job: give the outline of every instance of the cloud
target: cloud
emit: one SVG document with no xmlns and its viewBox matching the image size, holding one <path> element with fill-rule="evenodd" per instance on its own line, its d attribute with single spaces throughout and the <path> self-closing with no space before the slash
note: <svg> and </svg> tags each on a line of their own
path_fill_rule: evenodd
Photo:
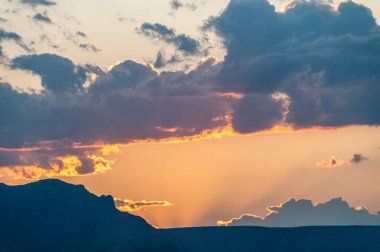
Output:
<svg viewBox="0 0 380 252">
<path fill-rule="evenodd" d="M 149 201 L 143 200 L 141 201 L 125 200 L 117 198 L 114 198 L 115 205 L 118 210 L 125 212 L 131 212 L 144 211 L 150 208 L 157 207 L 164 207 L 173 206 L 173 204 L 169 202 L 165 201 Z"/>
<path fill-rule="evenodd" d="M 240 1 L 231 1 L 225 10 L 218 16 L 208 19 L 204 29 L 213 29 L 223 39 L 227 52 L 223 66 L 215 82 L 215 90 L 222 92 L 237 92 L 243 94 L 267 94 L 282 93 L 289 97 L 289 110 L 285 122 L 297 128 L 317 126 L 328 127 L 337 127 L 347 125 L 380 125 L 380 105 L 377 101 L 380 91 L 380 30 L 370 10 L 364 6 L 350 1 L 340 3 L 337 9 L 317 1 L 297 1 L 288 5 L 283 12 L 276 12 L 274 7 L 266 0 L 244 0 Z M 281 111 L 273 111 L 274 118 Z"/>
<path fill-rule="evenodd" d="M 163 51 L 159 51 L 157 54 L 156 59 L 153 64 L 155 68 L 162 68 L 168 65 L 176 64 L 177 63 L 181 62 L 181 58 L 175 54 L 173 55 L 168 59 L 166 58 L 164 53 Z"/>
<path fill-rule="evenodd" d="M 349 204 L 341 198 L 336 198 L 323 203 L 313 204 L 312 201 L 303 199 L 301 200 L 292 199 L 285 203 L 279 206 L 272 206 L 268 207 L 269 214 L 265 218 L 253 215 L 243 215 L 238 218 L 234 218 L 228 221 L 219 221 L 218 224 L 224 226 L 253 226 L 276 227 L 287 227 L 310 226 L 320 226 L 359 225 L 380 225 L 380 217 L 379 213 L 373 214 L 363 207 L 354 208 L 349 206 Z"/>
<path fill-rule="evenodd" d="M 25 93 L 13 89 L 10 84 L 0 83 L 0 148 L 4 149 L 3 156 L 7 156 L 0 164 L 0 168 L 12 169 L 19 173 L 23 172 L 17 167 L 38 167 L 47 171 L 40 176 L 51 176 L 49 171 L 54 170 L 53 162 L 55 157 L 75 156 L 84 164 L 94 161 L 94 156 L 103 157 L 94 146 L 114 144 L 125 144 L 143 141 L 157 141 L 173 139 L 197 137 L 224 129 L 229 124 L 228 115 L 234 102 L 232 98 L 213 94 L 209 83 L 214 77 L 221 66 L 213 59 L 206 60 L 190 73 L 176 72 L 165 72 L 158 74 L 151 67 L 131 61 L 120 62 L 105 72 L 95 67 L 79 66 L 67 59 L 56 55 L 33 55 L 17 57 L 13 62 L 14 67 L 29 70 L 40 75 L 44 89 L 41 93 Z M 74 169 L 78 173 L 83 172 L 92 174 L 96 173 L 91 165 Z M 85 77 L 89 72 L 95 75 L 89 86 L 84 85 Z M 46 148 L 45 142 L 57 142 L 58 146 Z M 97 164 L 102 164 L 102 160 L 97 159 Z M 19 152 L 18 149 L 26 149 L 27 151 Z M 109 167 L 105 160 L 104 166 Z"/>
<path fill-rule="evenodd" d="M 120 153 L 120 148 L 116 145 L 107 145 L 101 144 L 90 146 L 82 146 L 77 143 L 73 143 L 69 141 L 46 141 L 30 147 L 16 148 L 0 148 L 0 178 L 34 180 L 46 178 L 70 176 L 84 176 L 102 174 L 112 170 L 113 161 L 109 159 L 109 155 Z"/>
<path fill-rule="evenodd" d="M 95 52 L 95 53 L 100 51 L 100 49 L 99 49 L 95 46 L 91 44 L 86 44 L 83 43 L 79 44 L 79 47 L 87 51 Z"/>
<path fill-rule="evenodd" d="M 353 154 L 352 158 L 344 160 L 345 159 L 339 159 L 334 156 L 333 156 L 329 159 L 316 162 L 316 167 L 321 168 L 335 168 L 340 167 L 347 164 L 348 165 L 359 164 L 370 159 L 367 157 L 361 154 Z"/>
<path fill-rule="evenodd" d="M 65 177 L 82 176 L 102 174 L 111 170 L 112 168 L 113 161 L 107 160 L 106 158 L 85 152 L 81 152 L 80 156 L 76 156 L 79 154 L 71 155 L 59 156 L 59 150 L 52 150 L 20 151 L 8 150 L 9 151 L 0 150 L 0 157 L 4 157 L 0 164 L 0 178 L 4 178 L 18 180 L 37 180 L 56 177 Z M 67 149 L 66 152 L 79 152 Z"/>
<path fill-rule="evenodd" d="M 367 157 L 361 154 L 354 154 L 351 160 L 350 161 L 351 164 L 358 164 L 368 160 L 370 158 L 368 157 Z"/>
<path fill-rule="evenodd" d="M 99 48 L 92 44 L 86 41 L 88 38 L 87 34 L 81 31 L 79 31 L 73 32 L 67 29 L 61 31 L 65 39 L 75 45 L 79 48 L 87 51 L 96 53 L 101 51 Z"/>
<path fill-rule="evenodd" d="M 183 7 L 184 4 L 180 1 L 178 0 L 172 0 L 170 3 L 170 5 L 173 10 L 177 10 Z"/>
<path fill-rule="evenodd" d="M 47 54 L 19 56 L 11 62 L 11 67 L 31 72 L 41 77 L 43 89 L 41 93 L 23 93 L 4 83 L 0 84 L 0 148 L 14 149 L 40 145 L 44 141 L 66 141 L 83 145 L 130 143 L 142 141 L 161 141 L 171 139 L 198 137 L 227 130 L 245 134 L 268 130 L 278 125 L 290 126 L 296 129 L 316 126 L 335 127 L 356 124 L 379 125 L 380 119 L 378 97 L 380 93 L 380 30 L 368 8 L 351 2 L 343 2 L 335 10 L 329 5 L 315 2 L 298 2 L 288 5 L 284 12 L 276 12 L 273 6 L 263 0 L 232 1 L 220 15 L 209 20 L 206 28 L 215 30 L 224 40 L 227 54 L 223 63 L 209 57 L 191 71 L 157 72 L 152 66 L 129 60 L 119 62 L 107 70 L 87 65 L 79 65 L 59 55 Z M 202 54 L 200 42 L 161 24 L 144 23 L 138 31 L 146 37 L 163 41 L 176 47 L 180 57 Z M 179 59 L 165 56 L 163 52 L 159 52 L 155 63 L 156 67 L 161 67 Z M 0 29 L 0 40 L 11 40 L 21 44 L 21 36 Z M 68 33 L 68 39 L 86 37 L 81 33 Z M 336 166 L 340 161 L 331 159 L 321 165 Z M 56 156 L 82 156 L 80 152 L 62 155 L 58 152 Z M 73 43 L 80 45 L 79 40 L 74 39 Z"/>
<path fill-rule="evenodd" d="M 272 95 L 264 95 L 254 94 L 246 96 L 238 101 L 233 113 L 233 119 L 232 123 L 233 127 L 237 132 L 244 133 L 256 132 L 272 128 L 273 127 L 282 123 L 287 112 L 287 108 L 288 104 L 286 98 L 279 98 Z"/>
<path fill-rule="evenodd" d="M 196 4 L 192 3 L 186 3 L 186 4 L 179 0 L 172 0 L 171 2 L 170 0 L 170 5 L 171 9 L 175 11 L 180 9 L 182 8 L 186 8 L 190 10 L 194 11 L 199 7 Z"/>
<path fill-rule="evenodd" d="M 33 19 L 37 21 L 46 23 L 51 24 L 52 24 L 52 22 L 50 18 L 46 15 L 39 13 L 38 13 L 34 15 L 33 18 Z"/>
<path fill-rule="evenodd" d="M 20 56 L 14 59 L 13 60 L 11 66 L 14 69 L 19 69 L 26 70 L 39 75 L 42 79 L 42 85 L 46 90 L 54 92 L 61 92 L 68 91 L 72 92 L 84 89 L 83 88 L 83 85 L 87 79 L 87 75 L 88 71 L 85 67 L 81 66 L 77 66 L 70 60 L 66 58 L 56 55 L 52 54 L 43 54 L 39 55 L 32 55 Z"/>
<path fill-rule="evenodd" d="M 345 161 L 341 159 L 338 159 L 334 156 L 329 159 L 320 161 L 316 163 L 316 166 L 320 168 L 334 168 L 343 166 L 345 163 Z"/>
<path fill-rule="evenodd" d="M 138 30 L 139 33 L 151 39 L 160 40 L 168 44 L 174 45 L 176 49 L 180 51 L 186 55 L 200 54 L 200 42 L 184 34 L 178 34 L 173 30 L 164 25 L 157 23 L 153 24 L 149 23 L 143 23 Z"/>
<path fill-rule="evenodd" d="M 77 31 L 76 34 L 77 36 L 85 38 L 87 37 L 86 33 L 85 33 L 81 31 Z"/>
<path fill-rule="evenodd" d="M 12 41 L 14 42 L 20 47 L 26 51 L 29 52 L 31 51 L 29 47 L 24 43 L 22 37 L 18 34 L 13 32 L 9 32 L 1 28 L 0 29 L 0 58 L 3 57 L 5 57 L 4 53 L 2 49 L 1 43 L 4 41 Z"/>
<path fill-rule="evenodd" d="M 24 4 L 28 4 L 34 6 L 40 6 L 38 5 L 45 6 L 51 6 L 56 5 L 56 2 L 48 0 L 20 0 L 20 3 Z"/>
</svg>

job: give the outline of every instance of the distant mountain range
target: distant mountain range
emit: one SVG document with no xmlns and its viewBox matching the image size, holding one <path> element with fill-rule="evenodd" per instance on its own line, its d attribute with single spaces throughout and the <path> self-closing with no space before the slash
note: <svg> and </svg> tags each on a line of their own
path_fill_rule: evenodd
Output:
<svg viewBox="0 0 380 252">
<path fill-rule="evenodd" d="M 380 227 L 375 226 L 369 227 L 317 227 L 283 228 L 237 227 L 217 227 L 174 229 L 161 230 L 153 228 L 142 218 L 126 213 L 118 211 L 111 196 L 104 196 L 98 197 L 90 193 L 82 185 L 73 185 L 57 180 L 45 180 L 21 186 L 8 186 L 0 183 L 0 252 L 7 252 L 128 252 L 142 252 L 211 251 L 256 251 L 275 252 L 290 251 L 294 252 L 333 251 L 380 251 Z"/>
</svg>

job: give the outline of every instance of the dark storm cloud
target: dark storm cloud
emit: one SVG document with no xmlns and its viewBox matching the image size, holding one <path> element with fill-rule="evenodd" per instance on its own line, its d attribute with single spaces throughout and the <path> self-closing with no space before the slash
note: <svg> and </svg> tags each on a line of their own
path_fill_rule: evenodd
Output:
<svg viewBox="0 0 380 252">
<path fill-rule="evenodd" d="M 354 164 L 358 164 L 363 162 L 369 160 L 369 157 L 367 157 L 361 154 L 354 154 L 351 160 L 350 159 L 350 163 Z"/>
<path fill-rule="evenodd" d="M 49 6 L 56 5 L 56 2 L 48 0 L 20 0 L 20 3 L 24 4 L 28 4 L 34 6 L 39 6 L 37 5 L 45 6 Z"/>
<path fill-rule="evenodd" d="M 22 56 L 15 58 L 12 62 L 11 67 L 15 69 L 20 69 L 29 71 L 40 76 L 42 80 L 42 85 L 46 90 L 54 92 L 75 91 L 83 89 L 83 85 L 87 78 L 87 69 L 81 66 L 76 66 L 71 60 L 52 54 L 42 54 L 40 55 L 32 55 Z"/>
<path fill-rule="evenodd" d="M 164 25 L 157 23 L 153 24 L 149 23 L 144 23 L 138 30 L 139 33 L 149 38 L 163 41 L 176 47 L 180 51 L 187 55 L 200 54 L 200 42 L 184 34 L 178 34 L 173 30 Z"/>
<path fill-rule="evenodd" d="M 274 7 L 265 0 L 243 0 L 231 2 L 221 15 L 210 19 L 205 28 L 213 28 L 224 39 L 227 52 L 215 89 L 223 92 L 258 93 L 272 94 L 278 92 L 286 94 L 291 101 L 287 121 L 297 127 L 324 126 L 339 126 L 353 124 L 363 124 L 378 125 L 380 121 L 380 104 L 377 100 L 380 93 L 380 29 L 368 8 L 350 1 L 341 3 L 335 11 L 330 5 L 312 1 L 298 1 L 290 4 L 284 12 L 276 12 Z"/>
<path fill-rule="evenodd" d="M 341 198 L 336 198 L 326 202 L 314 205 L 310 200 L 297 200 L 293 199 L 279 206 L 274 206 L 268 207 L 269 214 L 264 218 L 252 215 L 244 215 L 226 222 L 221 221 L 217 223 L 220 225 L 235 226 L 253 226 L 276 227 L 291 227 L 306 226 L 355 225 L 380 225 L 380 217 L 378 213 L 374 214 L 369 213 L 367 209 L 363 208 L 358 209 L 350 207 L 348 203 Z"/>
<path fill-rule="evenodd" d="M 8 177 L 16 179 L 38 179 L 46 177 L 67 176 L 77 176 L 102 173 L 111 169 L 112 162 L 100 155 L 98 144 L 129 143 L 142 140 L 155 141 L 171 138 L 191 137 L 228 125 L 225 116 L 229 111 L 234 100 L 211 94 L 209 81 L 214 78 L 219 68 L 215 61 L 210 59 L 188 74 L 181 72 L 167 72 L 159 75 L 149 67 L 131 61 L 121 62 L 106 73 L 94 67 L 87 66 L 87 70 L 98 74 L 97 80 L 88 88 L 84 88 L 82 76 L 78 79 L 73 69 L 80 67 L 68 60 L 58 56 L 49 55 L 48 60 L 44 57 L 31 64 L 41 75 L 46 90 L 39 94 L 24 93 L 17 91 L 7 84 L 0 84 L 0 177 Z M 61 81 L 61 69 L 71 76 L 65 83 Z M 45 67 L 48 62 L 53 69 L 48 71 Z M 57 82 L 68 86 L 56 87 Z"/>
<path fill-rule="evenodd" d="M 286 101 L 282 99 L 276 99 L 272 96 L 268 95 L 248 95 L 238 101 L 233 113 L 233 119 L 232 124 L 235 130 L 241 133 L 245 133 L 256 132 L 264 130 L 269 129 L 279 124 L 283 121 L 286 111 Z"/>
<path fill-rule="evenodd" d="M 46 15 L 39 13 L 37 13 L 37 14 L 33 16 L 33 18 L 34 20 L 42 22 L 51 24 L 52 22 L 50 18 Z"/>
<path fill-rule="evenodd" d="M 131 60 L 126 60 L 128 61 L 121 62 L 114 66 L 112 68 L 106 75 L 101 75 L 98 79 L 91 87 L 91 91 L 95 93 L 106 93 L 119 92 L 120 90 L 135 89 L 138 84 L 148 79 L 153 78 L 157 76 L 157 74 L 151 67 L 139 64 Z"/>
<path fill-rule="evenodd" d="M 315 2 L 299 2 L 289 5 L 285 12 L 279 13 L 265 0 L 233 0 L 221 15 L 209 20 L 207 28 L 213 28 L 224 38 L 227 54 L 223 63 L 210 58 L 188 73 L 182 71 L 157 73 L 153 67 L 128 60 L 117 64 L 107 71 L 93 66 L 75 64 L 69 59 L 50 54 L 20 56 L 14 59 L 11 64 L 12 68 L 28 71 L 40 76 L 44 90 L 39 94 L 20 92 L 5 84 L 0 84 L 0 148 L 19 148 L 27 146 L 39 146 L 42 141 L 62 141 L 92 145 L 99 142 L 109 144 L 195 136 L 225 127 L 231 123 L 236 132 L 245 133 L 267 130 L 279 124 L 289 124 L 297 128 L 317 126 L 330 126 L 335 127 L 354 124 L 380 125 L 380 104 L 378 100 L 380 93 L 380 30 L 368 9 L 352 2 L 341 3 L 337 11 L 328 5 Z M 144 23 L 138 31 L 150 38 L 157 39 L 173 45 L 181 52 L 180 58 L 201 53 L 199 42 L 183 34 L 179 34 L 164 25 Z M 0 41 L 9 40 L 22 44 L 21 36 L 0 29 Z M 176 60 L 159 53 L 155 65 L 159 67 Z M 68 33 L 66 38 L 80 46 L 79 38 L 84 38 L 83 34 Z M 336 160 L 330 164 L 335 166 L 340 162 Z"/>
<path fill-rule="evenodd" d="M 44 91 L 40 94 L 29 94 L 18 92 L 6 84 L 0 84 L 0 147 L 11 148 L 20 147 L 26 145 L 37 145 L 41 141 L 60 141 L 65 140 L 87 144 L 93 144 L 98 142 L 113 143 L 124 143 L 139 140 L 155 139 L 157 140 L 172 137 L 194 136 L 201 133 L 205 130 L 210 130 L 227 125 L 224 117 L 230 108 L 231 99 L 214 95 L 210 91 L 209 80 L 214 78 L 219 67 L 213 60 L 206 61 L 193 71 L 187 74 L 181 72 L 173 73 L 167 72 L 159 75 L 149 67 L 130 61 L 123 62 L 115 66 L 107 73 L 86 66 L 86 71 L 99 74 L 97 80 L 88 88 L 83 88 L 83 82 L 85 78 L 84 70 L 67 59 L 54 55 L 34 55 L 15 59 L 14 63 L 17 67 L 30 70 L 41 75 L 43 85 L 48 92 Z"/>
</svg>

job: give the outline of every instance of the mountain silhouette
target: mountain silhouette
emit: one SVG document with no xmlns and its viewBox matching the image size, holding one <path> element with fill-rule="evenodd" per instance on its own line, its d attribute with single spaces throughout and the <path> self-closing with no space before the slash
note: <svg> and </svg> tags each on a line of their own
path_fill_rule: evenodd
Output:
<svg viewBox="0 0 380 252">
<path fill-rule="evenodd" d="M 84 186 L 68 184 L 59 180 L 50 179 L 19 186 L 10 186 L 0 183 L 0 252 L 157 252 L 211 252 L 215 251 L 244 252 L 260 251 L 265 252 L 313 252 L 362 251 L 371 252 L 380 251 L 380 226 L 358 226 L 282 228 L 242 227 L 213 227 L 170 229 L 155 229 L 140 217 L 118 211 L 111 196 L 96 196 L 87 191 Z"/>
<path fill-rule="evenodd" d="M 68 251 L 72 252 L 79 251 L 95 251 L 114 246 L 113 244 L 123 244 L 130 248 L 126 251 L 144 251 L 155 250 L 154 247 L 164 246 L 164 238 L 142 218 L 126 213 L 118 211 L 111 196 L 102 196 L 98 197 L 90 193 L 81 185 L 73 185 L 57 180 L 50 179 L 19 186 L 8 186 L 0 183 L 0 251 Z M 147 239 L 150 243 L 144 243 Z M 143 243 L 145 247 L 139 246 Z"/>
</svg>

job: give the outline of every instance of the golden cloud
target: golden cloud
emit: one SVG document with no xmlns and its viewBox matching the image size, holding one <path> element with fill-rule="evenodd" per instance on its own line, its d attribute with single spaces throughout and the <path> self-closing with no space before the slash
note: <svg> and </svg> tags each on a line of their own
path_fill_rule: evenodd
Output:
<svg viewBox="0 0 380 252">
<path fill-rule="evenodd" d="M 125 212 L 135 212 L 144 210 L 144 211 L 150 208 L 157 207 L 164 207 L 173 206 L 173 204 L 167 201 L 148 201 L 144 200 L 140 201 L 136 201 L 124 199 L 114 198 L 115 206 L 116 206 L 118 210 Z"/>
<path fill-rule="evenodd" d="M 0 178 L 4 178 L 16 180 L 37 180 L 56 177 L 65 177 L 86 176 L 90 175 L 103 174 L 111 170 L 113 162 L 102 157 L 94 155 L 88 155 L 83 157 L 75 156 L 68 156 L 56 157 L 50 161 L 48 167 L 41 167 L 38 165 L 13 166 L 5 167 L 0 168 Z"/>
</svg>

